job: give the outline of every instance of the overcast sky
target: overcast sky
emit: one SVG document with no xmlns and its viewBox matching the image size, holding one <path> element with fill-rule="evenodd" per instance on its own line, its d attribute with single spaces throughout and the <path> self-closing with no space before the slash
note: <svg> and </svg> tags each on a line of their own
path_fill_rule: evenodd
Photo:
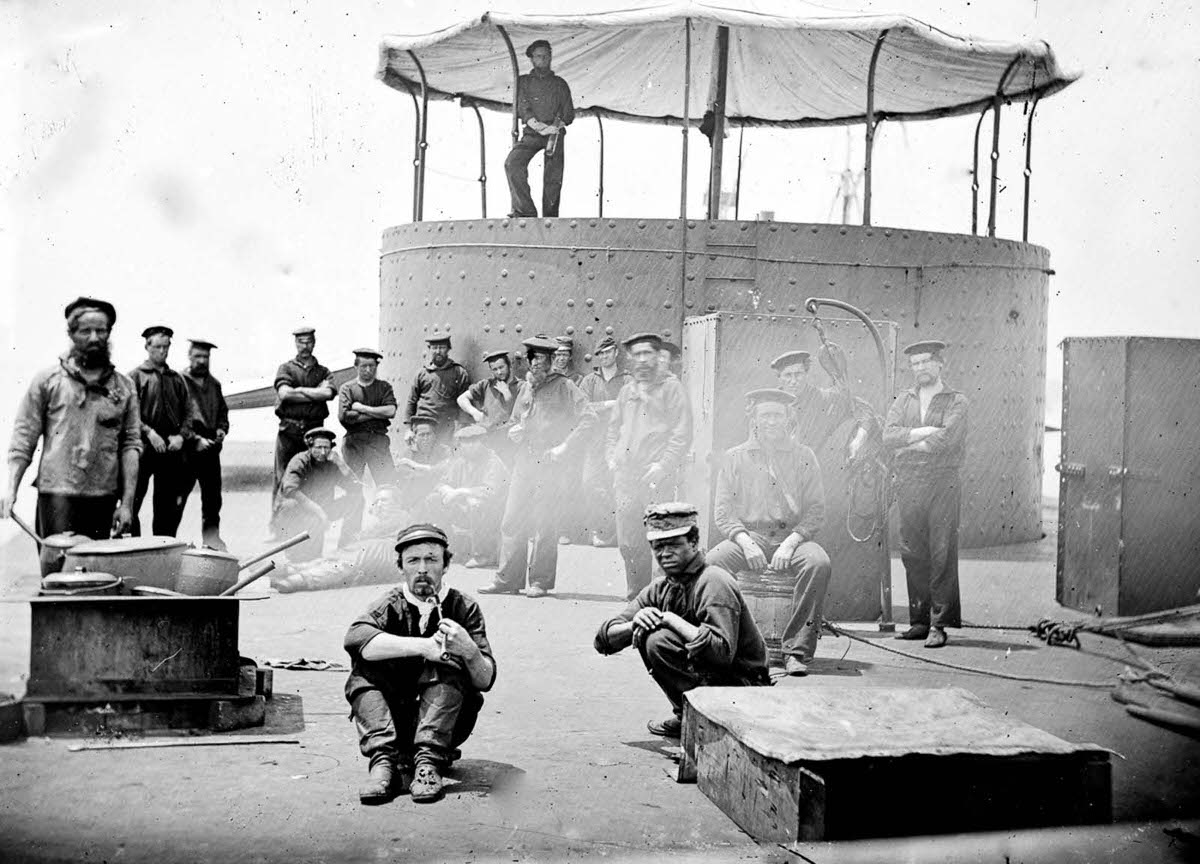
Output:
<svg viewBox="0 0 1200 864">
<path fill-rule="evenodd" d="M 320 326 L 319 356 L 332 367 L 343 364 L 352 345 L 377 341 L 378 251 L 382 229 L 410 218 L 412 102 L 372 78 L 382 33 L 422 32 L 485 8 L 487 4 L 354 0 L 339 3 L 149 2 L 40 2 L 0 5 L 5 40 L 3 89 L 0 166 L 4 210 L 0 249 L 4 314 L 1 324 L 0 435 L 6 442 L 13 408 L 32 371 L 49 363 L 64 345 L 62 305 L 81 292 L 112 299 L 122 316 L 114 339 L 119 368 L 131 368 L 144 358 L 138 331 L 160 321 L 220 343 L 214 366 L 227 382 L 262 380 L 292 351 L 290 329 L 300 320 Z M 828 0 L 822 7 L 903 11 L 957 33 L 1047 39 L 1065 66 L 1084 70 L 1082 80 L 1038 107 L 1031 240 L 1051 249 L 1050 344 L 1067 335 L 1126 334 L 1200 336 L 1199 284 L 1200 174 L 1195 153 L 1200 131 L 1197 15 L 1192 4 L 1089 0 L 863 4 Z M 884 126 L 876 144 L 875 224 L 969 232 L 969 169 L 974 118 Z M 861 126 L 851 130 L 748 131 L 745 138 L 742 214 L 772 209 L 779 220 L 830 221 L 841 169 L 861 166 Z M 608 122 L 606 215 L 672 217 L 677 209 L 678 154 L 679 131 Z M 478 217 L 477 140 L 474 115 L 440 102 L 431 109 L 427 218 Z M 584 117 L 573 131 L 562 213 L 593 213 L 595 208 L 596 121 Z M 1018 106 L 1005 111 L 1000 235 L 1019 238 L 1023 120 Z M 489 134 L 490 215 L 507 212 L 502 166 L 509 119 L 486 112 Z M 584 3 L 510 3 L 505 5 L 580 9 Z M 1049 351 L 1050 378 L 1057 383 L 1062 355 Z M 701 164 L 692 200 L 700 210 Z"/>
</svg>

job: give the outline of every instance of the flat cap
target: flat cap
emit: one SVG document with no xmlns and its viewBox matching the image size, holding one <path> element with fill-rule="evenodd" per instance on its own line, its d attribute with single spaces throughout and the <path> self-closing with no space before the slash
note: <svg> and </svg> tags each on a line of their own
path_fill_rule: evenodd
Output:
<svg viewBox="0 0 1200 864">
<path fill-rule="evenodd" d="M 801 364 L 808 366 L 811 361 L 811 352 L 800 350 L 791 350 L 783 353 L 770 362 L 770 368 L 779 371 L 789 366 Z"/>
<path fill-rule="evenodd" d="M 204 339 L 196 338 L 189 338 L 188 341 L 194 347 L 202 348 L 211 350 L 218 347 L 216 344 Z"/>
<path fill-rule="evenodd" d="M 153 336 L 162 334 L 168 337 L 173 337 L 174 333 L 173 329 L 164 325 L 153 325 L 144 329 L 141 334 L 142 338 L 149 338 Z"/>
<path fill-rule="evenodd" d="M 573 350 L 574 346 L 574 339 L 570 336 L 556 336 L 554 339 L 558 346 Z"/>
<path fill-rule="evenodd" d="M 473 424 L 460 428 L 455 432 L 453 437 L 457 440 L 462 440 L 479 438 L 487 435 L 487 431 L 484 427 L 477 424 Z"/>
<path fill-rule="evenodd" d="M 308 326 L 303 326 L 296 328 L 292 331 L 292 335 L 294 336 L 315 335 L 315 328 Z"/>
<path fill-rule="evenodd" d="M 529 351 L 540 353 L 552 354 L 557 350 L 558 346 L 557 342 L 542 335 L 538 335 L 522 341 L 522 345 Z"/>
<path fill-rule="evenodd" d="M 442 334 L 434 333 L 425 337 L 424 341 L 428 344 L 432 345 L 433 344 L 445 343 L 450 346 L 451 342 L 451 338 L 449 334 Z"/>
<path fill-rule="evenodd" d="M 633 345 L 642 342 L 650 342 L 657 350 L 663 346 L 663 341 L 662 337 L 655 333 L 649 332 L 643 332 L 631 336 L 622 341 L 622 345 L 628 349 L 631 349 Z"/>
<path fill-rule="evenodd" d="M 661 341 L 660 350 L 666 350 L 674 357 L 680 357 L 682 352 L 680 346 L 669 340 L 665 339 Z"/>
<path fill-rule="evenodd" d="M 381 360 L 383 356 L 381 352 L 376 349 L 367 347 L 359 347 L 351 350 L 355 357 L 370 357 L 376 360 Z"/>
<path fill-rule="evenodd" d="M 944 341 L 934 339 L 915 342 L 903 348 L 903 354 L 911 356 L 917 354 L 936 354 L 946 349 L 947 345 Z"/>
<path fill-rule="evenodd" d="M 549 41 L 542 39 L 538 39 L 531 43 L 526 50 L 526 56 L 531 58 L 533 51 L 540 47 L 543 47 L 549 50 L 552 50 Z"/>
<path fill-rule="evenodd" d="M 426 425 L 436 427 L 439 425 L 439 421 L 436 417 L 429 415 L 424 414 L 411 417 L 407 424 L 413 429 L 420 425 Z"/>
<path fill-rule="evenodd" d="M 497 349 L 485 352 L 482 359 L 486 363 L 490 363 L 498 359 L 509 359 L 509 351 L 504 349 Z"/>
<path fill-rule="evenodd" d="M 594 353 L 598 353 L 610 349 L 614 349 L 617 347 L 617 343 L 613 336 L 607 335 L 597 343 L 594 349 Z"/>
<path fill-rule="evenodd" d="M 319 427 L 308 430 L 304 434 L 304 439 L 307 444 L 318 438 L 324 438 L 333 443 L 336 439 L 336 434 L 330 429 L 323 427 Z"/>
<path fill-rule="evenodd" d="M 795 397 L 786 391 L 776 388 L 762 388 L 749 391 L 744 395 L 749 405 L 756 405 L 767 402 L 772 402 L 784 405 L 790 405 L 795 401 Z"/>
<path fill-rule="evenodd" d="M 108 317 L 110 328 L 115 322 L 117 317 L 115 307 L 109 302 L 95 298 L 81 296 L 67 305 L 64 311 L 64 317 L 69 319 L 78 310 L 93 310 L 100 311 Z"/>
<path fill-rule="evenodd" d="M 649 505 L 645 510 L 643 519 L 646 527 L 646 537 L 649 541 L 668 538 L 687 534 L 693 527 L 698 527 L 697 510 L 694 506 L 685 502 L 669 502 Z"/>
<path fill-rule="evenodd" d="M 401 529 L 396 538 L 395 550 L 400 551 L 407 546 L 423 542 L 435 542 L 445 547 L 449 546 L 448 537 L 442 529 L 430 523 L 416 523 Z"/>
</svg>

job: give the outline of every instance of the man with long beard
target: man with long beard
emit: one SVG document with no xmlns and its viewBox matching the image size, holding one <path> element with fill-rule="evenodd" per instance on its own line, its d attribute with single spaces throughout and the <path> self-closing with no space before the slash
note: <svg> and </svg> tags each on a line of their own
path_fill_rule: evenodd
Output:
<svg viewBox="0 0 1200 864">
<path fill-rule="evenodd" d="M 109 339 L 117 315 L 113 306 L 105 301 L 81 296 L 64 309 L 71 346 L 56 365 L 35 374 L 18 409 L 9 452 L 8 486 L 0 500 L 0 518 L 8 518 L 17 499 L 19 487 L 40 440 L 42 453 L 35 484 L 38 490 L 36 524 L 40 537 L 70 531 L 100 540 L 129 530 L 142 441 L 138 400 L 132 380 L 115 370 L 110 360 Z"/>
</svg>

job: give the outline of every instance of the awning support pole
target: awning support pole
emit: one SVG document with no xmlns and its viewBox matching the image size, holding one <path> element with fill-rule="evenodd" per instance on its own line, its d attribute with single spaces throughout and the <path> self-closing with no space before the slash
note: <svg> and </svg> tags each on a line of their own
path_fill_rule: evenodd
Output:
<svg viewBox="0 0 1200 864">
<path fill-rule="evenodd" d="M 735 221 L 739 219 L 740 205 L 740 192 L 742 172 L 742 164 L 744 137 L 744 125 L 739 128 L 739 139 L 737 168 L 735 188 L 734 211 L 734 217 Z"/>
<path fill-rule="evenodd" d="M 877 64 L 882 47 L 889 31 L 885 29 L 879 33 L 874 46 L 869 65 L 867 85 L 867 92 L 864 169 L 863 226 L 871 226 L 872 176 L 872 159 L 876 125 L 874 104 L 875 100 L 875 83 Z"/>
<path fill-rule="evenodd" d="M 685 66 L 684 99 L 682 118 L 682 142 L 680 208 L 680 220 L 686 219 L 687 203 L 688 151 L 690 118 L 689 113 L 691 65 L 691 18 L 685 18 Z"/>
<path fill-rule="evenodd" d="M 412 166 L 413 164 L 412 205 L 412 218 L 414 222 L 419 221 L 417 206 L 417 190 L 419 181 L 421 112 L 422 114 L 416 91 L 410 87 L 409 92 L 413 100 L 414 114 L 414 132 Z"/>
<path fill-rule="evenodd" d="M 520 136 L 520 123 L 518 113 L 518 90 L 520 73 L 517 56 L 512 42 L 505 28 L 500 25 L 496 25 L 506 45 L 512 67 L 513 79 L 512 122 L 511 138 L 515 146 Z"/>
<path fill-rule="evenodd" d="M 604 213 L 604 178 L 605 156 L 605 144 L 604 129 L 601 115 L 597 111 L 596 116 L 599 132 L 599 165 L 598 188 L 598 217 L 603 217 Z"/>
<path fill-rule="evenodd" d="M 993 117 L 993 137 L 991 155 L 991 168 L 988 231 L 988 237 L 996 237 L 996 220 L 998 177 L 999 145 L 1001 112 L 1001 105 L 1003 97 L 1003 90 L 1016 66 L 1023 60 L 1024 56 L 1019 54 L 1010 62 L 1003 75 L 992 101 Z"/>
<path fill-rule="evenodd" d="M 481 113 L 476 103 L 470 101 L 469 105 L 473 110 L 477 118 L 480 137 L 480 173 L 479 178 L 481 197 L 481 218 L 487 218 L 487 198 L 486 185 L 487 181 L 486 170 L 486 153 L 485 128 Z"/>
<path fill-rule="evenodd" d="M 407 52 L 416 66 L 421 80 L 421 99 L 422 105 L 419 138 L 417 176 L 415 192 L 415 214 L 414 221 L 422 221 L 423 215 L 425 174 L 428 144 L 427 140 L 428 82 L 422 65 L 412 50 Z"/>
<path fill-rule="evenodd" d="M 1027 121 L 1024 181 L 1023 217 L 1022 230 L 1022 242 L 1028 242 L 1029 216 L 1032 168 L 1031 164 L 1032 144 L 1032 131 L 1034 115 L 1040 96 L 1035 96 L 1030 105 Z"/>
<path fill-rule="evenodd" d="M 725 26 L 718 26 L 716 43 L 717 77 L 713 108 L 714 120 L 711 145 L 708 212 L 708 219 L 713 220 L 720 218 L 721 185 L 726 117 L 726 105 L 729 41 L 729 28 Z"/>
<path fill-rule="evenodd" d="M 972 168 L 971 175 L 972 180 L 971 231 L 972 235 L 977 235 L 978 211 L 978 194 L 980 186 L 978 174 L 979 141 L 982 123 L 984 118 L 992 106 L 988 104 L 980 113 L 975 130 Z"/>
</svg>

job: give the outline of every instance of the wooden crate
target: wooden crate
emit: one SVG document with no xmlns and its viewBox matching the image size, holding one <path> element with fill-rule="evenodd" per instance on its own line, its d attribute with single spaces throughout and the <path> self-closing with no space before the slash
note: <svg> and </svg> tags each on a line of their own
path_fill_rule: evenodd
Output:
<svg viewBox="0 0 1200 864">
<path fill-rule="evenodd" d="M 1092 745 L 1075 745 L 995 712 L 962 688 L 699 688 L 686 694 L 680 780 L 697 780 L 703 793 L 756 840 L 774 842 L 853 839 L 1106 822 L 1111 819 L 1111 775 L 1108 752 Z"/>
</svg>

